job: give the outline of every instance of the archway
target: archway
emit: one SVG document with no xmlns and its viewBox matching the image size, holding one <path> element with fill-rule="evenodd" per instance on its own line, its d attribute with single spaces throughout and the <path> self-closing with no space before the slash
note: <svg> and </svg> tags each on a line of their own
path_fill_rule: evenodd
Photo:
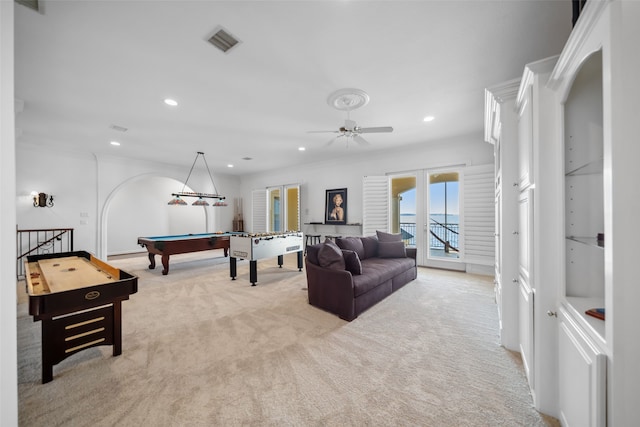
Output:
<svg viewBox="0 0 640 427">
<path fill-rule="evenodd" d="M 151 236 L 208 232 L 210 222 L 209 211 L 203 207 L 191 206 L 170 206 L 166 204 L 171 198 L 171 193 L 183 190 L 184 183 L 169 177 L 147 174 L 126 180 L 113 190 L 106 199 L 102 210 L 99 247 L 102 253 L 98 255 L 104 259 L 110 255 L 141 252 L 145 251 L 136 244 L 139 236 Z M 193 191 L 187 187 L 184 191 Z"/>
</svg>

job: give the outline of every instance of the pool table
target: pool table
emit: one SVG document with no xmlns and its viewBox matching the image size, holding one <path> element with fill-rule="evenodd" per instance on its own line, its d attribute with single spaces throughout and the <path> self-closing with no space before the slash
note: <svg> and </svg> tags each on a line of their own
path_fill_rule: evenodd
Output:
<svg viewBox="0 0 640 427">
<path fill-rule="evenodd" d="M 156 265 L 155 260 L 155 254 L 160 255 L 164 269 L 163 267 L 162 275 L 167 275 L 169 270 L 169 259 L 170 255 L 217 249 L 224 249 L 224 257 L 227 257 L 230 245 L 230 236 L 236 234 L 241 234 L 243 233 L 225 232 L 211 233 L 192 234 L 146 237 L 138 237 L 138 244 L 147 248 L 150 264 L 148 269 L 154 269 Z"/>
</svg>

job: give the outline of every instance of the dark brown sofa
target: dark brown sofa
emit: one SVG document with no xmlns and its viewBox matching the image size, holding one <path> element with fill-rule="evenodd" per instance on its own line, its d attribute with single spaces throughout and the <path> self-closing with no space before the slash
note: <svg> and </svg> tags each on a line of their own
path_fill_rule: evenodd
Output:
<svg viewBox="0 0 640 427">
<path fill-rule="evenodd" d="M 398 235 L 378 232 L 377 236 L 338 238 L 335 243 L 329 240 L 323 243 L 308 246 L 305 261 L 309 303 L 314 306 L 335 314 L 344 320 L 351 321 L 361 313 L 417 277 L 416 248 L 406 248 Z"/>
</svg>

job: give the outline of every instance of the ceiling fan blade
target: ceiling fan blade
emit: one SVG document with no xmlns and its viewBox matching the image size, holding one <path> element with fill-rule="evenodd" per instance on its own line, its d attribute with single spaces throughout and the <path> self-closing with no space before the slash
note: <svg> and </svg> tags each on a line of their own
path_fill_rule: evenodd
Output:
<svg viewBox="0 0 640 427">
<path fill-rule="evenodd" d="M 358 135 L 354 135 L 353 137 L 354 141 L 358 142 L 361 145 L 370 145 L 370 143 L 366 140 L 360 136 Z"/>
<path fill-rule="evenodd" d="M 326 147 L 327 145 L 327 147 L 333 144 L 333 142 L 334 142 L 341 136 L 337 136 L 339 137 L 336 137 L 332 139 L 325 144 Z"/>
<path fill-rule="evenodd" d="M 370 127 L 366 128 L 357 128 L 357 132 L 360 133 L 379 133 L 392 132 L 394 128 L 390 127 Z"/>
<path fill-rule="evenodd" d="M 340 131 L 307 131 L 307 133 L 340 133 Z"/>
</svg>

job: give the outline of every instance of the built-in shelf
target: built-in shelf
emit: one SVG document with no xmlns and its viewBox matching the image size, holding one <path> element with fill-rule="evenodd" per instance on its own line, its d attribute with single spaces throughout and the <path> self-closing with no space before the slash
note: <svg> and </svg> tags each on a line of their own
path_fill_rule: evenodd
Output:
<svg viewBox="0 0 640 427">
<path fill-rule="evenodd" d="M 566 239 L 570 240 L 590 246 L 598 247 L 604 249 L 604 241 L 600 240 L 596 237 L 589 237 L 571 236 L 567 236 Z"/>
<path fill-rule="evenodd" d="M 566 300 L 566 305 L 568 310 L 583 328 L 591 337 L 593 339 L 604 347 L 606 345 L 605 332 L 605 324 L 606 320 L 601 320 L 589 315 L 585 314 L 588 309 L 605 307 L 605 302 L 604 298 L 571 297 L 567 295 Z"/>
<path fill-rule="evenodd" d="M 604 159 L 600 158 L 574 168 L 573 168 L 564 175 L 568 176 L 589 175 L 594 174 L 598 174 L 603 172 L 603 160 Z"/>
</svg>

